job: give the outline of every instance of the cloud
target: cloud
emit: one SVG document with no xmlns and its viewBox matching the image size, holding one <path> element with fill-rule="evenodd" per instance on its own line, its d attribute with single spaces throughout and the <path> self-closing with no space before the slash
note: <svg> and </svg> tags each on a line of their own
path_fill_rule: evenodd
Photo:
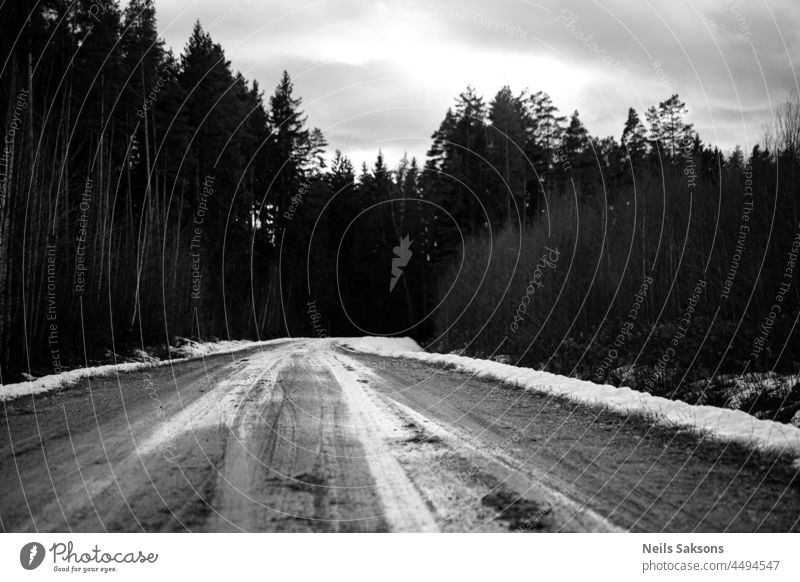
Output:
<svg viewBox="0 0 800 582">
<path fill-rule="evenodd" d="M 800 54 L 800 31 L 791 25 L 800 15 L 796 0 L 771 0 L 769 5 L 721 0 L 678 0 L 670 2 L 611 0 L 588 1 L 534 0 L 506 0 L 490 4 L 482 0 L 375 0 L 312 0 L 298 4 L 295 0 L 235 0 L 224 4 L 210 0 L 198 0 L 188 5 L 177 0 L 161 0 L 157 6 L 161 33 L 176 50 L 181 50 L 197 17 L 210 31 L 235 66 L 269 93 L 284 68 L 290 71 L 312 124 L 324 129 L 331 146 L 351 152 L 356 161 L 372 160 L 378 147 L 382 147 L 390 163 L 395 163 L 404 150 L 423 159 L 431 135 L 458 93 L 470 83 L 489 101 L 504 83 L 515 89 L 546 90 L 564 114 L 578 109 L 585 124 L 595 134 L 619 136 L 629 106 L 642 111 L 677 91 L 690 107 L 690 117 L 704 140 L 730 150 L 737 142 L 752 147 L 775 106 L 797 89 L 796 65 L 790 56 Z"/>
</svg>

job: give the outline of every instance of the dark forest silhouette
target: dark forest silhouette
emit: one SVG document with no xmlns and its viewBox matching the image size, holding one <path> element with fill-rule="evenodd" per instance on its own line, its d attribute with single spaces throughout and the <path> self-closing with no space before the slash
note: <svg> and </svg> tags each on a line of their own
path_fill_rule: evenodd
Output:
<svg viewBox="0 0 800 582">
<path fill-rule="evenodd" d="M 0 215 L 0 368 L 3 383 L 19 379 L 22 372 L 38 375 L 176 341 L 178 337 L 213 338 L 386 334 L 410 335 L 438 350 L 462 349 L 477 355 L 509 354 L 522 363 L 600 381 L 625 382 L 649 391 L 723 405 L 711 386 L 696 387 L 699 380 L 756 370 L 796 371 L 798 290 L 796 276 L 785 277 L 798 234 L 800 175 L 798 103 L 787 101 L 759 145 L 727 155 L 704 143 L 686 119 L 687 107 L 676 94 L 640 114 L 630 108 L 619 138 L 590 136 L 577 111 L 563 117 L 546 93 L 501 89 L 488 103 L 470 87 L 460 94 L 436 131 L 424 165 L 411 158 L 390 169 L 379 152 L 373 166 L 356 169 L 339 151 L 328 160 L 324 135 L 309 125 L 286 72 L 271 95 L 233 70 L 222 49 L 198 23 L 180 55 L 174 55 L 158 37 L 153 2 L 134 0 L 122 11 L 115 3 L 48 1 L 5 2 L 0 10 L 4 142 Z M 558 249 L 559 259 L 529 294 L 526 290 L 545 249 Z M 393 271 L 396 248 L 405 237 L 411 248 L 400 275 Z"/>
</svg>

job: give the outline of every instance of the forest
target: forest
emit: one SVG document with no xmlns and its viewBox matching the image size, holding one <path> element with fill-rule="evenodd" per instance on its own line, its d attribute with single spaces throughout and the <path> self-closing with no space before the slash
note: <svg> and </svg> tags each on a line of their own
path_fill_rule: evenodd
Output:
<svg viewBox="0 0 800 582">
<path fill-rule="evenodd" d="M 407 158 L 390 168 L 379 151 L 372 165 L 357 168 L 309 122 L 287 71 L 269 93 L 237 72 L 200 21 L 177 56 L 159 37 L 153 0 L 131 0 L 123 10 L 115 2 L 23 1 L 0 4 L 1 80 L 3 143 L 0 173 L 0 383 L 161 349 L 165 353 L 182 338 L 266 339 L 287 336 L 409 335 L 431 350 L 498 358 L 559 373 L 703 403 L 725 404 L 715 386 L 729 376 L 753 372 L 800 373 L 796 325 L 800 310 L 795 262 L 800 244 L 800 103 L 788 98 L 755 144 L 725 152 L 703 141 L 689 121 L 689 106 L 674 94 L 640 113 L 631 108 L 617 138 L 591 136 L 577 111 L 564 116 L 545 92 L 502 87 L 488 100 L 467 86 L 435 129 L 425 161 Z"/>
</svg>

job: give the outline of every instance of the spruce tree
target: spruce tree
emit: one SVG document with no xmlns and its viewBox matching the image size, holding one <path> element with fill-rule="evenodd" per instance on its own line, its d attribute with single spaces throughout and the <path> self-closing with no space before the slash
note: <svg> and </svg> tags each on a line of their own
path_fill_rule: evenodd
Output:
<svg viewBox="0 0 800 582">
<path fill-rule="evenodd" d="M 270 211 L 264 222 L 276 235 L 286 228 L 288 219 L 286 213 L 291 205 L 291 200 L 300 194 L 307 185 L 310 145 L 309 141 L 310 133 L 305 126 L 306 118 L 300 108 L 302 99 L 293 96 L 293 84 L 288 72 L 284 71 L 278 85 L 270 98 L 268 111 L 271 130 L 269 141 L 269 166 L 272 177 L 267 196 L 269 203 Z"/>
</svg>

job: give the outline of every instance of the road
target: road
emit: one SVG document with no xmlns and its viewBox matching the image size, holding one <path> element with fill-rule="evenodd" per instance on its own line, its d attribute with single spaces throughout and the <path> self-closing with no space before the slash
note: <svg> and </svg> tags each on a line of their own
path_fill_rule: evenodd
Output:
<svg viewBox="0 0 800 582">
<path fill-rule="evenodd" d="M 800 531 L 800 480 L 789 459 L 768 456 L 633 417 L 626 417 L 409 360 L 358 353 L 332 341 L 289 340 L 269 346 L 82 382 L 51 396 L 25 397 L 4 403 L 0 442 L 0 527 L 4 531 L 168 531 L 369 532 Z"/>
</svg>

